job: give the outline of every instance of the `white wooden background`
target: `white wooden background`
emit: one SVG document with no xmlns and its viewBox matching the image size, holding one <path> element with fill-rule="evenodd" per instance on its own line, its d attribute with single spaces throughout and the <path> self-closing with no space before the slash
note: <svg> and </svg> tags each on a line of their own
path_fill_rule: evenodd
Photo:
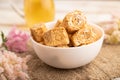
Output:
<svg viewBox="0 0 120 80">
<path fill-rule="evenodd" d="M 55 5 L 56 11 L 55 20 L 58 19 L 63 18 L 65 14 L 71 11 L 76 10 L 81 10 L 86 14 L 89 21 L 98 22 L 104 20 L 109 20 L 111 18 L 111 14 L 119 15 L 120 13 L 120 2 L 119 0 L 115 1 L 114 0 L 112 1 L 106 0 L 108 1 L 94 0 L 55 0 Z M 0 0 L 0 24 L 23 24 L 25 23 L 24 19 L 19 16 L 11 7 L 11 2 L 15 2 L 15 3 L 19 8 L 20 6 L 21 11 L 23 8 L 23 0 Z"/>
</svg>

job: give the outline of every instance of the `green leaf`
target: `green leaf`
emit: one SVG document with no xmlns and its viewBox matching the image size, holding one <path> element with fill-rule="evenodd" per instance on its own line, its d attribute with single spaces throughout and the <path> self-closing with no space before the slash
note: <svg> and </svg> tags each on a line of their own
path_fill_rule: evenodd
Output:
<svg viewBox="0 0 120 80">
<path fill-rule="evenodd" d="M 6 48 L 4 49 L 7 49 L 7 45 L 6 47 L 5 43 L 7 40 L 7 39 L 2 31 L 1 32 L 2 43 L 2 46 Z"/>
</svg>

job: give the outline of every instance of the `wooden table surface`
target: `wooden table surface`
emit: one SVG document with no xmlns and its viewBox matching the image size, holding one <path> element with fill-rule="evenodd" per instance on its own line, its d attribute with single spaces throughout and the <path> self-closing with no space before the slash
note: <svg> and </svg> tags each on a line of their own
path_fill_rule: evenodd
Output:
<svg viewBox="0 0 120 80">
<path fill-rule="evenodd" d="M 103 44 L 102 48 L 98 56 L 90 63 L 84 66 L 74 69 L 70 69 L 66 70 L 62 69 L 57 69 L 50 66 L 49 66 L 40 60 L 36 55 L 33 49 L 30 49 L 27 53 L 21 54 L 23 55 L 19 54 L 22 56 L 29 54 L 31 54 L 33 56 L 31 60 L 28 63 L 29 69 L 29 71 L 30 69 L 29 74 L 32 80 L 111 80 L 115 78 L 120 77 L 120 45 L 109 45 Z"/>
</svg>

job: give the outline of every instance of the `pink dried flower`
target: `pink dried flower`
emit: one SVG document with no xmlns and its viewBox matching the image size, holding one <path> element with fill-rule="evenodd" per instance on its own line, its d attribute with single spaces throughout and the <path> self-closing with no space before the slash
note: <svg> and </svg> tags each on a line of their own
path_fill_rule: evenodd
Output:
<svg viewBox="0 0 120 80">
<path fill-rule="evenodd" d="M 30 78 L 28 74 L 28 67 L 27 63 L 31 58 L 33 56 L 29 55 L 25 56 L 27 57 L 19 57 L 13 52 L 12 52 L 5 50 L 0 50 L 0 75 L 3 75 L 3 77 L 0 76 L 0 80 L 30 80 Z"/>
<path fill-rule="evenodd" d="M 6 46 L 8 50 L 16 52 L 23 52 L 27 51 L 27 42 L 29 38 L 29 35 L 24 32 L 23 32 L 19 30 L 18 31 L 16 27 L 13 27 L 12 30 L 11 30 L 6 38 L 7 40 L 5 43 Z"/>
</svg>

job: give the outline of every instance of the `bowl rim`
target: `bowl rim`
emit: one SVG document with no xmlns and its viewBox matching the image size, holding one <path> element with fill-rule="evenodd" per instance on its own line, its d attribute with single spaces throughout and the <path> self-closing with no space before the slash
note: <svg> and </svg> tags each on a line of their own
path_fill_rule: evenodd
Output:
<svg viewBox="0 0 120 80">
<path fill-rule="evenodd" d="M 96 27 L 100 30 L 101 34 L 100 38 L 94 42 L 93 42 L 89 44 L 76 47 L 63 47 L 65 48 L 59 47 L 54 47 L 41 44 L 35 41 L 31 35 L 30 36 L 30 40 L 33 40 L 31 41 L 39 46 L 41 46 L 45 48 L 56 49 L 63 49 L 61 50 L 68 49 L 75 49 L 84 47 L 92 45 L 98 42 L 102 39 L 104 39 L 104 31 L 101 27 L 94 23 L 87 23 Z M 51 22 L 45 23 L 46 26 L 50 24 L 51 23 L 52 24 L 56 22 L 54 21 L 55 22 Z"/>
</svg>

